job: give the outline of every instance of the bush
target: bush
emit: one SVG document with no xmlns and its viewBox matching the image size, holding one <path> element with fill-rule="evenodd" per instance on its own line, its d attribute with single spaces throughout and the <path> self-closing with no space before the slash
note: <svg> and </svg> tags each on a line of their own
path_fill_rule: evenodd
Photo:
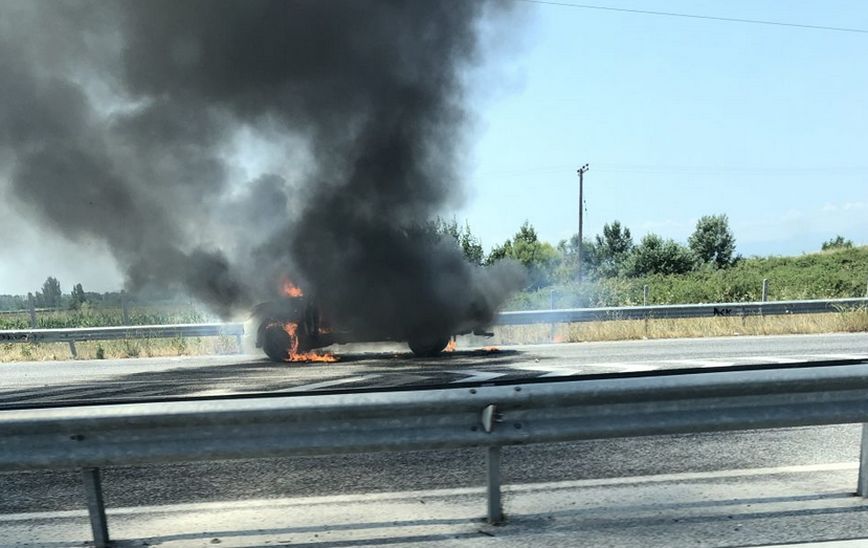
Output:
<svg viewBox="0 0 868 548">
<path fill-rule="evenodd" d="M 635 247 L 627 262 L 626 271 L 633 276 L 641 276 L 653 274 L 681 274 L 689 272 L 696 266 L 696 260 L 693 254 L 685 247 L 670 239 L 666 240 L 655 234 L 647 234 L 641 241 L 639 245 Z"/>
<path fill-rule="evenodd" d="M 770 280 L 770 299 L 775 300 L 791 300 L 865 297 L 868 278 L 868 247 L 856 247 L 832 253 L 818 253 L 796 257 L 757 257 L 740 260 L 735 266 L 724 270 L 710 268 L 674 275 L 651 274 L 635 278 L 622 277 L 593 280 L 580 285 L 570 284 L 552 286 L 514 296 L 506 307 L 513 310 L 549 308 L 553 290 L 556 308 L 642 305 L 642 291 L 644 284 L 649 286 L 649 304 L 678 304 L 724 302 L 749 302 L 761 300 L 762 279 Z"/>
</svg>

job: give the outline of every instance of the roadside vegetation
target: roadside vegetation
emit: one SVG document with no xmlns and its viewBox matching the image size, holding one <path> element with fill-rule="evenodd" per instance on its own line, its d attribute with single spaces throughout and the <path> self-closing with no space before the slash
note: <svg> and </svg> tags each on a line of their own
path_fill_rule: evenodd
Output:
<svg viewBox="0 0 868 548">
<path fill-rule="evenodd" d="M 793 257 L 743 257 L 735 253 L 735 240 L 726 215 L 702 216 L 685 244 L 649 233 L 635 244 L 629 229 L 617 221 L 604 225 L 602 233 L 579 244 L 577 235 L 556 245 L 541 241 L 531 225 L 525 222 L 513 236 L 481 260 L 477 253 L 467 255 L 468 260 L 487 265 L 506 258 L 525 264 L 529 274 L 525 289 L 513 297 L 506 307 L 511 310 L 731 302 L 761 301 L 763 280 L 769 280 L 768 300 L 794 300 L 868 297 L 868 246 L 857 246 L 840 235 L 820 244 L 817 252 Z M 631 320 L 550 325 L 500 326 L 494 344 L 539 343 L 553 341 L 574 342 L 683 337 L 860 332 L 868 331 L 868 310 L 863 308 L 826 314 L 733 318 Z M 467 240 L 477 243 L 466 225 L 457 238 L 457 224 L 453 222 L 450 234 L 467 250 Z M 580 262 L 582 282 L 578 283 Z"/>
<path fill-rule="evenodd" d="M 40 309 L 36 314 L 36 328 L 58 328 L 99 327 L 129 325 L 158 325 L 192 323 L 218 321 L 215 317 L 186 305 L 167 304 L 161 305 L 129 306 L 128 311 L 128 322 L 124 322 L 123 309 L 119 307 L 103 308 L 86 304 L 78 309 L 58 309 L 52 310 Z M 0 329 L 29 329 L 31 325 L 29 312 L 25 310 L 11 312 L 0 312 Z"/>
<path fill-rule="evenodd" d="M 490 344 L 532 344 L 554 342 L 580 342 L 682 338 L 736 336 L 811 334 L 846 332 L 868 332 L 868 309 L 861 308 L 833 313 L 778 316 L 720 317 L 681 319 L 628 320 L 563 324 L 546 324 L 498 327 Z"/>
<path fill-rule="evenodd" d="M 213 355 L 234 354 L 238 352 L 238 346 L 234 337 L 211 337 L 193 338 L 177 337 L 169 339 L 146 339 L 99 341 L 84 341 L 75 343 L 78 359 L 105 359 L 128 358 L 166 357 L 192 355 Z M 73 359 L 67 343 L 0 343 L 0 362 L 60 360 Z"/>
<path fill-rule="evenodd" d="M 645 235 L 638 244 L 634 243 L 630 230 L 617 221 L 604 225 L 603 233 L 578 245 L 576 236 L 555 246 L 540 240 L 532 226 L 526 223 L 505 243 L 494 248 L 484 261 L 487 265 L 507 257 L 525 264 L 529 274 L 525 290 L 515 295 L 506 308 L 511 310 L 640 305 L 645 303 L 644 288 L 648 287 L 647 304 L 675 304 L 760 301 L 763 279 L 769 279 L 769 300 L 788 300 L 865 297 L 868 285 L 868 246 L 857 247 L 840 235 L 820 244 L 818 252 L 792 257 L 743 257 L 735 253 L 735 238 L 730 229 L 726 214 L 701 217 L 685 245 L 653 234 Z M 580 251 L 582 283 L 578 282 Z"/>
<path fill-rule="evenodd" d="M 865 297 L 868 280 L 868 246 L 857 246 L 840 235 L 821 243 L 817 252 L 793 257 L 742 257 L 736 253 L 736 241 L 725 215 L 702 216 L 685 244 L 648 233 L 636 244 L 629 229 L 616 220 L 603 226 L 603 232 L 579 244 L 577 235 L 556 245 L 540 240 L 533 226 L 526 221 L 513 236 L 487 253 L 469 225 L 437 219 L 429 228 L 436 237 L 454 241 L 470 262 L 483 266 L 507 259 L 521 262 L 528 271 L 527 284 L 505 307 L 510 310 L 641 305 L 760 301 L 763 279 L 769 280 L 769 300 L 787 300 Z M 127 295 L 121 292 L 98 293 L 85 291 L 79 282 L 65 294 L 58 279 L 49 276 L 40 289 L 27 295 L 0 295 L 0 330 L 31 328 L 30 308 L 35 309 L 37 328 L 56 328 L 193 323 L 219 320 L 176 294 Z M 559 341 L 590 341 L 680 337 L 845 332 L 868 331 L 868 309 L 826 314 L 760 317 L 614 321 L 564 325 L 504 326 L 498 328 L 494 344 L 508 344 Z M 236 353 L 234 338 L 180 339 L 76 342 L 79 358 L 111 358 Z M 1 343 L 0 361 L 62 359 L 70 355 L 65 343 L 42 344 Z M 582 283 L 578 283 L 580 263 Z"/>
</svg>

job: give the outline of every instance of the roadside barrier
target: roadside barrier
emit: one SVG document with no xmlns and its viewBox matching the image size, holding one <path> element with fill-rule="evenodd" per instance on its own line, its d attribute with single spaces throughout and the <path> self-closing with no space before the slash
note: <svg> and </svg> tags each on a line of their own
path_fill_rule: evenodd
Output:
<svg viewBox="0 0 868 548">
<path fill-rule="evenodd" d="M 545 323 L 562 323 L 623 320 L 716 317 L 745 317 L 749 316 L 828 313 L 868 307 L 868 298 L 760 302 L 742 303 L 722 303 L 563 309 L 555 310 L 509 311 L 498 314 L 494 325 L 519 325 Z M 67 342 L 73 358 L 78 354 L 74 342 L 92 340 L 224 336 L 235 337 L 240 351 L 244 331 L 244 323 L 204 323 L 196 324 L 126 326 L 87 328 L 0 330 L 0 343 L 28 343 Z"/>
<path fill-rule="evenodd" d="M 504 520 L 501 498 L 501 451 L 503 446 L 624 437 L 868 422 L 868 362 L 841 362 L 831 365 L 802 364 L 739 370 L 714 370 L 554 382 L 407 391 L 212 399 L 11 410 L 0 411 L 0 471 L 76 468 L 82 471 L 95 547 L 109 546 L 109 532 L 101 490 L 100 467 L 230 459 L 475 447 L 487 451 L 487 518 L 492 524 Z M 868 494 L 866 429 L 863 425 L 861 460 L 857 494 Z"/>
</svg>

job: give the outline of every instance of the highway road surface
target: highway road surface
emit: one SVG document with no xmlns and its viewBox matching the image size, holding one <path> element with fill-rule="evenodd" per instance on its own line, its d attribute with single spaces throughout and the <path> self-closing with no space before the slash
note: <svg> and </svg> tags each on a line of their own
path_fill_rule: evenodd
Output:
<svg viewBox="0 0 868 548">
<path fill-rule="evenodd" d="M 120 538 L 139 539 L 131 545 L 188 546 L 361 546 L 385 544 L 406 546 L 529 546 L 744 546 L 794 542 L 868 538 L 868 504 L 854 496 L 861 427 L 856 425 L 617 439 L 504 449 L 507 527 L 487 527 L 478 520 L 484 513 L 484 453 L 479 449 L 232 461 L 175 465 L 111 468 L 104 471 L 104 489 L 111 522 Z M 6 406 L 56 404 L 81 400 L 154 398 L 270 391 L 318 392 L 347 388 L 412 387 L 610 373 L 639 374 L 667 369 L 729 367 L 760 363 L 785 364 L 797 360 L 868 360 L 868 335 L 841 335 L 648 341 L 504 347 L 495 352 L 467 349 L 433 360 L 413 360 L 400 351 L 344 352 L 340 364 L 272 364 L 252 356 L 3 364 L 1 403 Z M 78 545 L 88 534 L 79 474 L 75 471 L 0 473 L 0 545 L 63 547 L 73 537 Z"/>
<path fill-rule="evenodd" d="M 274 363 L 259 355 L 246 355 L 108 360 L 72 360 L 52 362 L 24 362 L 0 364 L 0 407 L 171 397 L 210 396 L 266 392 L 308 393 L 360 389 L 409 389 L 425 387 L 581 376 L 597 374 L 639 374 L 662 370 L 743 366 L 753 364 L 785 364 L 808 359 L 837 361 L 868 359 L 868 334 L 834 334 L 828 335 L 744 337 L 508 346 L 491 349 L 479 347 L 464 348 L 429 359 L 414 358 L 403 345 L 334 347 L 339 363 Z"/>
</svg>

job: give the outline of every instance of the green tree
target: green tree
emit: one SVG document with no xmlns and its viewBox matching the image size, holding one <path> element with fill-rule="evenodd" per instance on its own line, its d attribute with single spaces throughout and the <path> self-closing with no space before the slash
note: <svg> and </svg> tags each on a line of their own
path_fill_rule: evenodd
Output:
<svg viewBox="0 0 868 548">
<path fill-rule="evenodd" d="M 62 293 L 59 282 L 56 278 L 49 276 L 43 284 L 41 294 L 41 302 L 46 307 L 56 307 L 60 304 Z"/>
<path fill-rule="evenodd" d="M 78 309 L 87 301 L 87 297 L 84 291 L 81 283 L 79 283 L 74 285 L 71 294 L 71 298 L 70 307 L 74 309 Z"/>
<path fill-rule="evenodd" d="M 690 249 L 702 263 L 712 264 L 717 268 L 725 268 L 734 264 L 735 239 L 729 227 L 727 214 L 702 216 L 697 222 L 695 230 L 688 240 L 688 245 Z"/>
<path fill-rule="evenodd" d="M 822 251 L 844 249 L 849 249 L 853 248 L 853 242 L 844 238 L 843 236 L 837 235 L 834 239 L 830 239 L 822 244 Z"/>
<path fill-rule="evenodd" d="M 485 261 L 485 254 L 480 239 L 472 234 L 469 224 L 466 220 L 465 224 L 459 236 L 459 243 L 466 258 L 471 262 L 478 265 L 482 265 Z"/>
<path fill-rule="evenodd" d="M 593 265 L 601 277 L 610 277 L 618 275 L 623 269 L 625 263 L 634 247 L 632 237 L 629 229 L 621 225 L 619 221 L 615 220 L 611 224 L 605 224 L 603 228 L 603 234 L 595 237 Z"/>
<path fill-rule="evenodd" d="M 644 236 L 639 245 L 635 247 L 626 266 L 626 271 L 632 276 L 642 276 L 652 274 L 681 274 L 689 272 L 695 268 L 695 258 L 689 249 L 670 239 L 665 240 L 654 233 Z"/>
<path fill-rule="evenodd" d="M 511 258 L 521 263 L 527 268 L 530 282 L 530 288 L 535 289 L 551 284 L 553 276 L 559 261 L 559 254 L 551 244 L 540 241 L 534 228 L 526 221 L 512 238 L 506 241 L 500 246 L 495 246 L 491 251 L 486 262 L 490 264 L 505 258 Z"/>
<path fill-rule="evenodd" d="M 569 283 L 575 281 L 578 276 L 578 255 L 579 251 L 578 238 L 578 234 L 573 234 L 569 240 L 562 240 L 558 243 L 557 250 L 560 255 L 560 263 L 556 271 L 556 278 L 563 283 Z M 586 239 L 582 243 L 581 248 L 582 270 L 583 276 L 589 276 L 596 268 L 596 264 L 597 256 L 594 243 Z"/>
<path fill-rule="evenodd" d="M 480 240 L 472 232 L 468 222 L 466 220 L 464 227 L 459 228 L 457 221 L 453 218 L 452 221 L 444 221 L 438 217 L 433 223 L 433 230 L 440 237 L 451 237 L 458 244 L 468 261 L 477 265 L 482 265 L 485 261 L 485 254 Z"/>
</svg>

